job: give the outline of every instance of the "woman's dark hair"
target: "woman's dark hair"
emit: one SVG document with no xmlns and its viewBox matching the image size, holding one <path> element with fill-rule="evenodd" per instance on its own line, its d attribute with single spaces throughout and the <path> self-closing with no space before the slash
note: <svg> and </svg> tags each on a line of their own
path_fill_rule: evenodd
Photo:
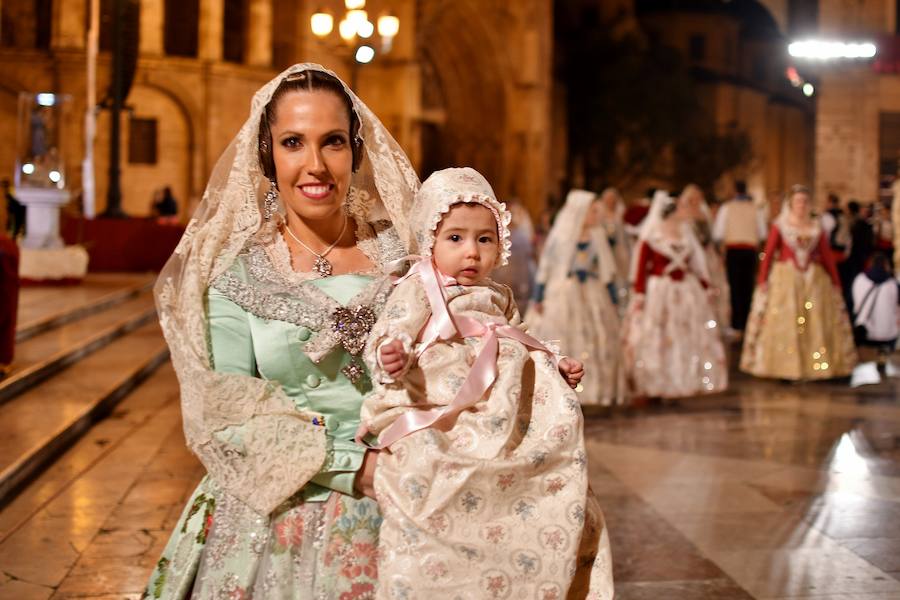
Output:
<svg viewBox="0 0 900 600">
<path fill-rule="evenodd" d="M 796 194 L 802 194 L 806 195 L 812 199 L 812 193 L 811 189 L 807 186 L 802 184 L 795 184 L 790 187 L 788 197 L 791 197 Z"/>
<path fill-rule="evenodd" d="M 273 143 L 270 125 L 275 119 L 275 113 L 278 102 L 286 93 L 293 91 L 330 91 L 343 101 L 347 109 L 350 122 L 349 132 L 353 159 L 353 171 L 356 172 L 360 166 L 363 154 L 363 142 L 359 135 L 361 124 L 358 116 L 353 108 L 352 100 L 346 92 L 342 83 L 336 77 L 321 71 L 307 70 L 289 75 L 282 80 L 274 92 L 260 119 L 258 135 L 258 150 L 260 166 L 265 177 L 274 181 L 276 176 L 273 155 Z"/>
</svg>

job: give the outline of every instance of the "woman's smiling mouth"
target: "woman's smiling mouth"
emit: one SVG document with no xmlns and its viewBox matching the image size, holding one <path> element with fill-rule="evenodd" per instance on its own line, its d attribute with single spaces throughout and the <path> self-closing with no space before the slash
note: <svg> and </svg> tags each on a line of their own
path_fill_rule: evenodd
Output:
<svg viewBox="0 0 900 600">
<path fill-rule="evenodd" d="M 301 193 L 307 198 L 315 200 L 323 199 L 330 195 L 333 188 L 333 184 L 322 184 L 318 183 L 316 184 L 303 184 L 298 186 Z"/>
</svg>

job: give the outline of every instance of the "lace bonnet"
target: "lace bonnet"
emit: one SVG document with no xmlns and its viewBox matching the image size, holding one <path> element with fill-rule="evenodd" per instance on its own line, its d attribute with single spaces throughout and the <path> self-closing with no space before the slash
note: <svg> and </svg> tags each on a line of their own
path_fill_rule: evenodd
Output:
<svg viewBox="0 0 900 600">
<path fill-rule="evenodd" d="M 508 264 L 511 245 L 509 226 L 512 216 L 504 203 L 498 201 L 488 181 L 474 169 L 467 167 L 442 169 L 429 176 L 418 191 L 409 220 L 419 255 L 430 258 L 434 244 L 436 231 L 443 217 L 453 205 L 462 203 L 479 204 L 490 209 L 496 219 L 500 246 L 499 267 Z"/>
</svg>

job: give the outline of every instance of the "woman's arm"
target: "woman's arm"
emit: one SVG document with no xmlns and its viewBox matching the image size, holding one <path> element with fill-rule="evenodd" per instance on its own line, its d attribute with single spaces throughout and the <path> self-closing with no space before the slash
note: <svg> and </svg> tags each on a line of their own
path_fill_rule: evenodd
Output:
<svg viewBox="0 0 900 600">
<path fill-rule="evenodd" d="M 208 310 L 210 351 L 215 371 L 259 377 L 253 350 L 252 333 L 247 312 L 212 286 L 208 293 Z M 326 457 L 320 471 L 309 480 L 326 488 L 353 496 L 356 473 L 363 464 L 365 450 L 350 440 L 336 440 L 326 429 Z M 249 428 L 245 423 L 224 428 L 214 434 L 217 439 L 241 449 Z"/>
<path fill-rule="evenodd" d="M 647 274 L 647 264 L 649 260 L 651 250 L 646 241 L 641 241 L 638 247 L 637 265 L 633 285 L 634 290 L 636 294 L 645 294 L 646 290 Z"/>
<path fill-rule="evenodd" d="M 764 256 L 759 268 L 757 280 L 757 285 L 764 285 L 767 281 L 771 264 L 774 259 L 774 255 L 781 241 L 780 234 L 780 229 L 774 224 L 770 227 L 770 231 L 764 251 Z"/>
</svg>

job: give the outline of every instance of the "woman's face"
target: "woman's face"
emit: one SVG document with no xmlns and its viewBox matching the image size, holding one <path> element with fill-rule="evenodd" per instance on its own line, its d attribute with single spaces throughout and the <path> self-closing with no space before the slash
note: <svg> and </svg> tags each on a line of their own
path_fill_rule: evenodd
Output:
<svg viewBox="0 0 900 600">
<path fill-rule="evenodd" d="M 583 228 L 585 230 L 596 226 L 600 224 L 602 220 L 603 202 L 599 200 L 595 200 L 591 204 L 585 217 Z"/>
<path fill-rule="evenodd" d="M 810 213 L 810 198 L 806 193 L 798 192 L 791 196 L 790 210 L 793 216 L 797 218 L 807 218 Z"/>
<path fill-rule="evenodd" d="M 608 212 L 613 212 L 616 208 L 618 200 L 618 196 L 613 190 L 608 190 L 604 192 L 601 199 L 606 208 Z"/>
<path fill-rule="evenodd" d="M 350 118 L 345 104 L 336 94 L 329 91 L 292 91 L 285 94 L 277 101 L 274 121 L 270 124 L 273 147 L 273 156 L 279 193 L 288 212 L 307 220 L 325 220 L 339 215 L 349 189 L 353 158 L 350 140 Z"/>
</svg>

